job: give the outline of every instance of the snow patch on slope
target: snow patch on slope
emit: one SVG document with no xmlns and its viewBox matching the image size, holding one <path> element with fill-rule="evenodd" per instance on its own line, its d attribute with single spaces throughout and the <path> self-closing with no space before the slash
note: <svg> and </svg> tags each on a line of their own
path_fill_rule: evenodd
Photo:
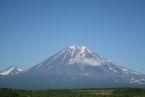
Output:
<svg viewBox="0 0 145 97">
<path fill-rule="evenodd" d="M 13 67 L 1 73 L 0 74 L 3 75 L 7 75 L 12 72 L 15 68 Z"/>
<path fill-rule="evenodd" d="M 23 71 L 23 69 L 15 67 L 11 67 L 2 72 L 1 71 L 0 75 L 6 76 L 5 75 L 17 74 Z"/>
</svg>

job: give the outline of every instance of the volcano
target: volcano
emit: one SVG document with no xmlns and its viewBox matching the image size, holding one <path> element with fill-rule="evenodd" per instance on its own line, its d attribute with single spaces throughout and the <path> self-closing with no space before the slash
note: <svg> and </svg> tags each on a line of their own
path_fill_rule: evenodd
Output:
<svg viewBox="0 0 145 97">
<path fill-rule="evenodd" d="M 145 87 L 145 75 L 140 73 L 133 70 L 128 69 L 117 64 L 102 57 L 90 50 L 86 47 L 82 45 L 72 45 L 74 46 L 67 47 L 59 51 L 59 52 L 45 60 L 25 71 L 17 74 L 16 75 L 2 76 L 0 78 L 0 86 L 3 87 L 13 88 L 30 89 L 70 89 L 91 88 L 105 88 L 126 87 Z"/>
</svg>

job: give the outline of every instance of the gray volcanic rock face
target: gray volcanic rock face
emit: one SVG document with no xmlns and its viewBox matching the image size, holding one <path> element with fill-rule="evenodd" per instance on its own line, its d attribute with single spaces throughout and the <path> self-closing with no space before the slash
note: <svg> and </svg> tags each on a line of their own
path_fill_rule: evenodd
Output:
<svg viewBox="0 0 145 97">
<path fill-rule="evenodd" d="M 126 68 L 120 66 L 106 59 L 101 57 L 90 50 L 84 46 L 80 45 L 74 45 L 63 49 L 59 52 L 46 60 L 35 66 L 20 74 L 13 76 L 7 77 L 3 77 L 0 81 L 0 85 L 2 85 L 2 83 L 7 87 L 23 88 L 28 89 L 44 89 L 73 88 L 94 88 L 123 87 L 145 87 L 145 75 Z M 11 79 L 11 82 L 7 81 Z"/>
</svg>

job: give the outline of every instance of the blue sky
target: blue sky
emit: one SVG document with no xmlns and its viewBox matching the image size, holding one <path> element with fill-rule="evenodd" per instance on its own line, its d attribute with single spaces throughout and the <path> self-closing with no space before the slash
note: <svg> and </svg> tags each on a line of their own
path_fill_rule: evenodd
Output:
<svg viewBox="0 0 145 97">
<path fill-rule="evenodd" d="M 24 68 L 28 68 L 35 65 L 40 62 L 59 51 L 61 49 L 68 46 L 75 44 L 82 44 L 86 46 L 90 49 L 102 56 L 112 60 L 117 63 L 121 64 L 121 65 L 126 67 L 140 72 L 145 73 L 145 10 L 145 0 L 0 0 L 0 70 L 1 70 L 9 66 L 14 65 Z"/>
</svg>

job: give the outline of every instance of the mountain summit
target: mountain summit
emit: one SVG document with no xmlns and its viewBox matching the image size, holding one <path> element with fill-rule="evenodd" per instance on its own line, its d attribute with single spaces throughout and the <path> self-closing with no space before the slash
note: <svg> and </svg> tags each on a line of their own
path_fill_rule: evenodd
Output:
<svg viewBox="0 0 145 97">
<path fill-rule="evenodd" d="M 4 78 L 0 80 L 0 85 L 4 85 L 5 86 L 18 88 L 33 89 L 56 89 L 61 88 L 59 89 L 66 88 L 99 88 L 128 87 L 145 87 L 145 75 L 132 70 L 126 68 L 107 60 L 107 59 L 101 57 L 97 54 L 93 52 L 86 47 L 82 45 L 72 45 L 74 46 L 67 47 L 59 51 L 59 52 L 45 60 L 38 64 L 32 67 L 26 71 L 17 75 L 5 77 Z M 8 81 L 11 80 L 11 82 Z"/>
<path fill-rule="evenodd" d="M 59 70 L 54 70 L 54 72 L 61 71 L 60 72 L 61 73 L 67 70 L 69 71 L 70 69 L 70 71 L 74 69 L 76 72 L 76 69 L 74 67 L 77 67 L 77 68 L 78 70 L 80 67 L 87 66 L 96 66 L 100 65 L 107 60 L 102 58 L 101 57 L 94 53 L 86 47 L 82 45 L 72 45 L 74 46 L 67 47 L 63 49 L 59 52 L 52 56 L 46 60 L 35 66 L 29 69 L 31 70 L 28 71 L 39 72 L 46 72 L 43 74 L 47 74 L 45 73 L 50 69 L 51 69 L 50 72 L 53 69 L 57 69 Z M 59 71 L 62 69 L 66 69 L 65 70 Z M 78 67 L 77 66 L 80 66 Z"/>
<path fill-rule="evenodd" d="M 8 68 L 1 72 L 0 75 L 5 76 L 18 74 L 24 71 L 22 70 L 24 69 L 19 68 L 15 66 L 12 66 Z"/>
</svg>

